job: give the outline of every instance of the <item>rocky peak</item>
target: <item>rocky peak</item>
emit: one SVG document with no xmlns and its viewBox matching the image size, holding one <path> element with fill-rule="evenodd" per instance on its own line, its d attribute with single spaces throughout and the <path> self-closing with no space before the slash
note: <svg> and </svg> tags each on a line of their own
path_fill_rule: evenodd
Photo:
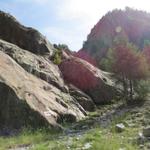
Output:
<svg viewBox="0 0 150 150">
<path fill-rule="evenodd" d="M 26 27 L 20 24 L 14 17 L 7 13 L 0 11 L 0 38 L 4 40 L 14 44 L 18 46 L 23 49 L 25 49 L 36 54 L 40 54 L 42 55 L 47 54 L 52 55 L 54 47 L 53 49 L 53 47 L 50 43 L 41 33 L 34 29 L 29 27 Z"/>
<path fill-rule="evenodd" d="M 149 40 L 150 36 L 150 14 L 143 11 L 141 11 L 129 8 L 124 9 L 126 10 L 120 10 L 116 9 L 112 11 L 109 12 L 101 18 L 91 30 L 91 31 L 87 37 L 87 41 L 84 42 L 82 50 L 87 53 L 91 56 L 96 59 L 98 63 L 99 63 L 102 58 L 106 56 L 105 55 L 108 49 L 113 47 L 114 45 L 114 41 L 118 38 L 127 38 L 129 42 L 131 42 L 141 49 L 143 48 L 145 40 Z"/>
</svg>

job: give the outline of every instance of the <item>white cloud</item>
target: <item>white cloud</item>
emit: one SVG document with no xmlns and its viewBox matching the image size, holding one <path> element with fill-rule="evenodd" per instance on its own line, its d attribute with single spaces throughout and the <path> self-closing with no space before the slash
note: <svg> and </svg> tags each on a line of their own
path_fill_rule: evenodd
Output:
<svg viewBox="0 0 150 150">
<path fill-rule="evenodd" d="M 94 0 L 54 0 L 56 1 L 48 0 L 13 0 L 17 3 L 27 3 L 33 6 L 33 5 L 44 6 L 45 9 L 50 11 L 54 10 L 53 18 L 57 19 L 52 21 L 50 16 L 49 18 L 48 15 L 53 13 L 49 12 L 49 14 L 45 14 L 45 18 L 46 16 L 48 20 L 48 23 L 42 26 L 41 32 L 45 34 L 49 39 L 52 43 L 64 43 L 68 44 L 71 49 L 75 50 L 79 50 L 82 46 L 83 41 L 86 40 L 87 35 L 89 34 L 92 27 L 97 23 L 99 19 L 109 11 L 110 11 L 116 8 L 121 9 L 125 8 L 127 6 L 148 11 L 150 10 L 150 5 L 147 4 L 147 0 Z M 68 30 L 67 28 L 68 24 L 70 25 Z M 38 15 L 35 13 L 31 14 L 34 15 Z M 42 9 L 38 11 L 41 11 L 42 14 Z"/>
<path fill-rule="evenodd" d="M 141 9 L 149 11 L 150 9 L 150 5 L 147 5 L 147 0 L 111 0 L 113 1 L 109 0 L 62 0 L 61 4 L 62 5 L 58 6 L 58 15 L 61 19 L 74 20 L 78 20 L 84 22 L 96 21 L 96 20 L 100 19 L 100 17 L 109 11 L 110 11 L 116 8 L 121 9 L 125 8 L 127 6 L 134 8 Z"/>
<path fill-rule="evenodd" d="M 34 5 L 35 4 L 44 5 L 48 3 L 49 2 L 51 1 L 48 0 L 14 0 L 15 2 L 20 3 L 32 3 Z"/>
<path fill-rule="evenodd" d="M 50 40 L 50 42 L 58 44 L 60 43 L 61 44 L 66 44 L 70 47 L 71 47 L 72 50 L 76 50 L 76 51 L 80 49 L 83 41 L 82 38 L 82 36 L 78 33 L 81 33 L 78 28 L 77 28 L 73 30 L 65 29 L 57 27 L 48 27 L 44 29 L 43 29 L 42 33 Z"/>
<path fill-rule="evenodd" d="M 150 9 L 150 5 L 147 5 L 147 0 L 104 0 L 62 0 L 60 5 L 58 7 L 57 5 L 57 10 L 56 12 L 59 19 L 66 22 L 74 22 L 75 24 L 76 25 L 72 26 L 73 32 L 77 32 L 78 31 L 82 32 L 82 36 L 79 32 L 78 36 L 80 36 L 79 39 L 83 41 L 81 43 L 81 41 L 77 44 L 80 44 L 85 40 L 91 29 L 98 21 L 101 17 L 107 13 L 107 12 L 117 8 L 120 9 L 124 9 L 126 6 L 143 10 L 149 11 Z M 78 26 L 78 30 L 73 30 L 77 27 L 75 26 Z M 67 40 L 67 33 L 66 35 L 65 33 L 65 37 Z M 69 37 L 68 38 L 70 38 L 69 33 L 68 35 Z M 79 46 L 82 47 L 82 45 Z"/>
<path fill-rule="evenodd" d="M 104 0 L 61 0 L 63 1 L 62 4 L 62 8 L 70 12 L 76 13 L 76 12 L 88 14 L 88 15 L 93 16 L 94 13 L 95 15 L 95 12 L 99 12 L 108 11 L 107 9 L 122 8 L 124 8 L 125 6 L 136 7 L 134 8 L 139 8 L 143 9 L 142 8 L 146 9 L 150 8 L 148 4 L 147 6 L 147 0 L 138 0 L 140 1 L 134 0 L 114 0 L 112 1 L 108 0 L 102 1 Z"/>
</svg>

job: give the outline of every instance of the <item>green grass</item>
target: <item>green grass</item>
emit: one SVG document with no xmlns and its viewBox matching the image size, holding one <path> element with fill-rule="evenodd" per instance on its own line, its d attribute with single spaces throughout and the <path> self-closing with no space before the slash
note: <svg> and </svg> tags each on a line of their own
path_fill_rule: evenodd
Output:
<svg viewBox="0 0 150 150">
<path fill-rule="evenodd" d="M 83 134 L 79 136 L 80 135 L 74 135 L 73 137 L 65 135 L 60 132 L 56 132 L 45 129 L 37 130 L 34 131 L 29 129 L 26 129 L 19 135 L 12 137 L 0 137 L 0 150 L 6 150 L 6 149 L 18 147 L 24 145 L 29 145 L 31 150 L 83 150 L 86 148 L 86 144 L 91 146 L 87 149 L 90 150 L 118 150 L 121 148 L 127 150 L 139 150 L 136 140 L 136 138 L 140 129 L 137 125 L 137 127 L 132 127 L 126 126 L 125 130 L 121 133 L 117 133 L 115 130 L 115 125 L 118 123 L 123 123 L 132 117 L 130 113 L 126 113 L 120 117 L 115 118 L 110 126 L 106 128 L 101 128 L 98 124 L 98 122 L 96 126 L 91 126 L 91 119 L 95 117 L 92 116 L 96 116 L 96 117 L 100 115 L 101 109 L 96 112 L 90 114 L 86 119 L 76 123 L 79 127 L 86 125 L 88 125 L 93 128 L 91 129 L 90 129 Z M 68 127 L 70 126 L 65 126 Z"/>
<path fill-rule="evenodd" d="M 35 145 L 39 143 L 44 143 L 42 142 L 49 140 L 47 139 L 51 139 L 54 138 L 55 132 L 51 131 L 51 132 L 45 129 L 39 130 L 41 129 L 39 129 L 35 131 L 33 131 L 29 129 L 26 129 L 22 131 L 19 135 L 11 137 L 0 137 L 0 150 L 5 150 L 5 149 L 18 147 L 24 145 Z M 59 133 L 56 134 L 59 135 Z"/>
<path fill-rule="evenodd" d="M 50 132 L 48 132 L 44 130 L 38 130 L 34 132 L 25 130 L 19 135 L 15 137 L 5 138 L 0 137 L 0 150 L 4 150 L 10 148 L 14 148 L 23 145 L 32 145 L 31 150 L 68 150 L 66 149 L 75 150 L 80 150 L 84 149 L 85 145 L 90 142 L 91 148 L 90 146 L 89 150 L 119 150 L 119 148 L 126 148 L 126 150 L 138 150 L 138 149 L 137 145 L 132 143 L 131 139 L 137 135 L 138 131 L 138 129 L 127 128 L 124 132 L 120 133 L 117 133 L 110 129 L 112 128 L 106 129 L 100 128 L 96 128 L 88 131 L 84 134 L 80 136 L 77 136 L 77 135 L 73 137 L 65 136 L 60 137 L 61 134 L 54 134 Z"/>
<path fill-rule="evenodd" d="M 125 148 L 128 150 L 138 150 L 138 147 L 131 142 L 130 137 L 131 137 L 136 133 L 135 130 L 131 132 L 132 131 L 128 130 L 121 134 L 113 133 L 109 131 L 102 129 L 96 128 L 98 129 L 94 129 L 88 132 L 82 136 L 80 137 L 74 137 L 72 138 L 66 137 L 62 139 L 58 140 L 48 141 L 44 143 L 38 144 L 34 147 L 33 146 L 32 150 L 47 150 L 45 149 L 54 150 L 67 150 L 65 149 L 76 150 L 76 149 L 80 150 L 84 149 L 85 145 L 88 143 L 90 143 L 91 147 L 90 146 L 89 150 L 118 150 L 121 148 Z"/>
</svg>

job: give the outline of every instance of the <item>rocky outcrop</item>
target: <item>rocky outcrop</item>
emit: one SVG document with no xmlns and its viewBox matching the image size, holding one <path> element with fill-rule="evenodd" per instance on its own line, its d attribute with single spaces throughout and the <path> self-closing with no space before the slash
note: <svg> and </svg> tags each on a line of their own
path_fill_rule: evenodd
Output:
<svg viewBox="0 0 150 150">
<path fill-rule="evenodd" d="M 86 116 L 86 111 L 93 111 L 96 107 L 94 103 L 101 103 L 106 102 L 112 99 L 112 94 L 111 92 L 116 90 L 114 87 L 114 80 L 111 79 L 111 75 L 98 69 L 82 59 L 74 57 L 71 52 L 65 53 L 63 55 L 63 60 L 59 67 L 51 61 L 53 51 L 53 47 L 39 32 L 34 29 L 22 26 L 18 21 L 10 15 L 2 12 L 0 12 L 0 98 L 0 127 L 10 126 L 8 127 L 18 128 L 29 125 L 36 126 L 40 126 L 49 125 L 53 127 L 60 127 L 62 122 L 71 122 L 79 120 Z M 66 83 L 73 83 L 71 85 Z"/>
<path fill-rule="evenodd" d="M 64 83 L 63 78 L 62 80 L 61 74 L 59 68 L 55 65 L 47 58 L 42 56 L 36 55 L 28 51 L 22 49 L 15 45 L 2 40 L 0 40 L 0 51 L 2 51 L 7 54 L 12 58 L 21 66 L 28 72 L 40 78 L 62 90 L 67 92 L 67 87 Z"/>
<path fill-rule="evenodd" d="M 0 82 L 0 97 L 1 95 L 0 101 L 1 105 L 0 106 L 0 128 L 1 130 L 10 129 L 8 130 L 15 129 L 19 129 L 25 126 L 31 126 L 35 128 L 41 127 L 41 126 L 45 127 L 49 125 L 48 124 L 44 118 L 37 112 L 30 108 L 30 107 L 26 102 L 26 101 L 19 99 L 19 98 L 13 89 L 4 83 Z"/>
<path fill-rule="evenodd" d="M 2 118 L 7 118 L 4 120 L 9 120 L 10 114 L 11 112 L 11 119 L 14 121 L 13 117 L 17 118 L 16 117 L 11 111 L 9 112 L 12 108 L 10 107 L 11 103 L 16 106 L 17 112 L 15 112 L 19 115 L 22 113 L 26 116 L 22 119 L 26 120 L 30 116 L 31 116 L 35 119 L 38 115 L 38 118 L 43 118 L 40 120 L 44 120 L 52 126 L 56 126 L 55 127 L 59 126 L 57 122 L 64 121 L 72 121 L 70 122 L 77 120 L 82 119 L 85 115 L 86 114 L 83 108 L 68 94 L 63 92 L 57 88 L 50 84 L 32 75 L 27 72 L 21 67 L 12 59 L 6 54 L 2 52 L 0 52 L 0 86 L 1 84 L 0 92 L 0 96 L 4 98 L 0 99 L 1 103 L 5 103 L 4 104 L 2 104 L 7 106 L 2 109 L 1 108 L 0 116 L 2 121 Z M 24 108 L 19 111 L 20 107 L 19 103 L 23 104 L 24 102 L 27 106 L 27 115 L 25 110 L 25 112 L 24 113 Z M 28 117 L 28 114 L 33 111 L 37 114 L 35 118 L 31 113 Z M 20 124 L 16 119 L 16 123 L 18 127 L 19 126 L 22 125 L 22 121 Z M 37 123 L 40 121 L 38 120 L 35 122 Z M 6 111 L 4 108 L 7 108 Z M 7 114 L 7 117 L 4 115 Z M 20 117 L 19 116 L 18 120 L 20 119 Z"/>
<path fill-rule="evenodd" d="M 87 111 L 91 111 L 95 109 L 95 105 L 90 97 L 80 90 L 74 86 L 67 86 L 62 77 L 61 71 L 59 70 L 58 66 L 53 63 L 50 59 L 53 52 L 53 47 L 36 29 L 28 28 L 20 24 L 15 18 L 10 15 L 0 11 L 0 98 L 1 96 L 0 103 L 1 103 L 0 110 L 0 127 L 3 127 L 7 126 L 17 128 L 28 125 L 38 126 L 49 125 L 55 127 L 60 127 L 60 123 L 65 121 L 71 122 L 79 120 L 85 117 Z"/>
<path fill-rule="evenodd" d="M 89 63 L 79 58 L 73 56 L 66 53 L 64 53 L 63 56 L 63 60 L 61 64 L 59 66 L 60 70 L 61 70 L 65 80 L 69 83 L 73 84 L 74 85 L 89 95 L 93 100 L 96 104 L 106 103 L 111 101 L 113 98 L 119 91 L 120 90 L 118 84 L 117 86 L 114 79 L 113 79 L 111 74 L 103 71 L 95 67 Z"/>
<path fill-rule="evenodd" d="M 32 28 L 26 27 L 20 24 L 14 17 L 9 14 L 5 13 L 1 11 L 0 12 L 0 39 L 2 39 L 9 42 L 19 46 L 20 48 L 25 49 L 32 52 L 36 54 L 47 54 L 52 55 L 54 49 L 53 47 L 45 37 L 40 33 L 36 30 Z"/>
<path fill-rule="evenodd" d="M 69 91 L 70 95 L 74 97 L 83 108 L 87 111 L 94 111 L 96 107 L 93 101 L 89 96 L 79 89 L 73 85 L 69 84 L 68 87 L 69 87 Z"/>
</svg>

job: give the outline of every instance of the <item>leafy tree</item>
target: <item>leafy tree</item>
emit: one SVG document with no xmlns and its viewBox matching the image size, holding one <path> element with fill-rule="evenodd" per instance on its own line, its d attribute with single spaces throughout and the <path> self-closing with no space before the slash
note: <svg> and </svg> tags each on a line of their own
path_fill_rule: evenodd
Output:
<svg viewBox="0 0 150 150">
<path fill-rule="evenodd" d="M 135 92 L 139 94 L 137 95 L 138 97 L 137 98 L 141 100 L 142 99 L 146 99 L 148 93 L 150 93 L 150 81 L 148 80 L 142 80 L 138 82 L 135 82 L 135 88 L 136 86 L 135 91 Z"/>
<path fill-rule="evenodd" d="M 101 68 L 107 71 L 112 72 L 113 72 L 112 64 L 114 63 L 114 49 L 113 48 L 109 48 L 107 52 L 105 57 L 101 59 L 100 64 Z M 113 41 L 113 45 L 126 45 L 128 43 L 128 39 L 125 34 L 123 34 L 115 36 Z"/>
<path fill-rule="evenodd" d="M 114 62 L 113 50 L 110 48 L 107 53 L 106 57 L 102 58 L 100 62 L 100 64 L 101 68 L 107 71 L 112 72 L 113 70 L 112 69 L 112 65 Z"/>
<path fill-rule="evenodd" d="M 108 60 L 110 64 L 109 64 L 113 72 L 120 76 L 119 77 L 124 89 L 124 95 L 126 100 L 128 101 L 133 99 L 133 95 L 135 90 L 135 85 L 134 83 L 141 80 L 146 78 L 148 75 L 148 65 L 146 61 L 145 57 L 142 53 L 138 51 L 137 47 L 132 44 L 127 42 L 127 43 L 122 44 L 118 43 L 115 46 L 112 50 L 112 54 L 110 57 L 110 51 L 108 51 L 107 56 Z"/>
<path fill-rule="evenodd" d="M 149 44 L 145 44 L 143 51 L 143 53 L 145 56 L 147 60 L 148 66 L 149 64 L 149 70 L 150 68 L 150 42 Z"/>
<path fill-rule="evenodd" d="M 59 50 L 69 50 L 69 47 L 65 44 L 57 44 L 59 45 L 55 44 L 53 45 L 54 47 L 55 48 Z"/>
</svg>

